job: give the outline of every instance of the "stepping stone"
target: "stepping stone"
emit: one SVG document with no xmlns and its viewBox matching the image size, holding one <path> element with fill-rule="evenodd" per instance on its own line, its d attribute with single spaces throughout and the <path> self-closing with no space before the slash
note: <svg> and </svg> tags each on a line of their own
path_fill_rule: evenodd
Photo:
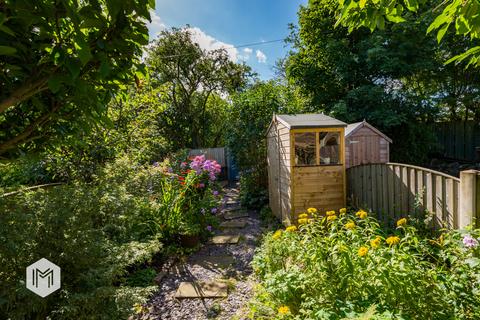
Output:
<svg viewBox="0 0 480 320">
<path fill-rule="evenodd" d="M 211 243 L 216 244 L 235 244 L 239 242 L 240 235 L 220 235 L 218 236 L 214 236 L 210 241 Z"/>
<path fill-rule="evenodd" d="M 228 296 L 228 287 L 226 283 L 217 281 L 207 281 L 205 282 L 181 282 L 175 294 L 175 298 L 223 298 Z"/>
<path fill-rule="evenodd" d="M 236 200 L 230 199 L 226 201 L 225 204 L 228 205 L 238 205 L 238 200 Z"/>
<path fill-rule="evenodd" d="M 230 255 L 212 255 L 214 256 L 210 256 L 198 257 L 193 263 L 201 266 L 207 268 L 221 268 L 223 269 L 228 267 L 234 263 L 234 257 Z"/>
<path fill-rule="evenodd" d="M 246 221 L 232 220 L 228 221 L 227 221 L 220 223 L 220 227 L 225 228 L 244 228 L 246 225 Z"/>
<path fill-rule="evenodd" d="M 234 211 L 228 211 L 223 214 L 223 218 L 227 220 L 237 219 L 240 218 L 249 217 L 249 215 L 247 211 L 240 210 L 236 210 Z"/>
<path fill-rule="evenodd" d="M 242 209 L 241 206 L 237 205 L 238 206 L 227 207 L 223 209 L 223 212 L 238 211 Z"/>
</svg>

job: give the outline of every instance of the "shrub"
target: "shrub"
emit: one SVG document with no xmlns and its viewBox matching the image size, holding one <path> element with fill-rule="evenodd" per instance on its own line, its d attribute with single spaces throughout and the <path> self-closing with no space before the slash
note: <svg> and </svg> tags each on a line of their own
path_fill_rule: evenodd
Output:
<svg viewBox="0 0 480 320">
<path fill-rule="evenodd" d="M 318 216 L 313 208 L 310 213 L 300 214 L 298 229 L 293 227 L 278 231 L 268 236 L 254 258 L 253 267 L 261 282 L 251 309 L 255 318 L 279 317 L 301 319 L 339 319 L 358 316 L 365 312 L 377 318 L 392 317 L 411 319 L 478 319 L 480 315 L 479 301 L 480 297 L 480 251 L 477 238 L 480 234 L 480 230 L 460 231 L 443 231 L 439 237 L 431 239 L 420 236 L 417 230 L 406 220 L 399 220 L 397 228 L 390 233 L 384 232 L 374 218 L 369 217 L 365 211 L 360 211 L 355 215 L 343 213 L 339 215 L 332 211 Z M 279 314 L 280 307 L 288 307 L 288 314 Z"/>
<path fill-rule="evenodd" d="M 202 231 L 213 221 L 209 210 L 216 205 L 219 196 L 214 196 L 211 188 L 218 170 L 214 163 L 202 161 L 197 171 L 192 169 L 182 175 L 171 172 L 164 165 L 144 166 L 135 163 L 126 158 L 122 158 L 104 168 L 91 183 L 77 182 L 48 189 L 21 193 L 7 197 L 0 197 L 0 276 L 2 283 L 0 290 L 0 314 L 13 319 L 31 318 L 80 319 L 115 319 L 128 317 L 134 304 L 144 302 L 155 287 L 149 287 L 140 281 L 152 276 L 151 271 L 144 271 L 127 278 L 128 270 L 139 270 L 136 266 L 148 265 L 154 256 L 161 252 L 163 245 L 174 239 L 174 234 L 182 232 L 182 223 L 190 223 Z M 25 267 L 43 257 L 59 265 L 62 270 L 62 288 L 44 299 L 25 289 Z"/>
<path fill-rule="evenodd" d="M 263 207 L 268 201 L 268 191 L 265 185 L 266 173 L 262 174 L 257 170 L 248 170 L 242 172 L 240 176 L 240 201 L 242 205 L 248 208 L 254 208 L 259 209 Z"/>
</svg>

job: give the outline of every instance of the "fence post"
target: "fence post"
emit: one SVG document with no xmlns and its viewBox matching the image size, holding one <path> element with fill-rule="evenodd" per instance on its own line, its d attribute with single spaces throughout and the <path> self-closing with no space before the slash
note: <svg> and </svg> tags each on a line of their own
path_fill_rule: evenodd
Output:
<svg viewBox="0 0 480 320">
<path fill-rule="evenodd" d="M 458 228 L 463 228 L 472 223 L 478 215 L 477 211 L 480 210 L 480 206 L 477 206 L 477 203 L 480 203 L 480 187 L 477 182 L 480 178 L 480 172 L 475 170 L 466 170 L 460 172 L 459 208 L 458 223 Z"/>
</svg>

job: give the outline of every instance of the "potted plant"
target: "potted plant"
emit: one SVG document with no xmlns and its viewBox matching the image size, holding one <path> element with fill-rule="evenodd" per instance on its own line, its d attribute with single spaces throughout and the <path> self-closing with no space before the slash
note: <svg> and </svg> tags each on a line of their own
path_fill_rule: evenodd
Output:
<svg viewBox="0 0 480 320">
<path fill-rule="evenodd" d="M 191 221 L 186 221 L 180 225 L 180 234 L 179 236 L 180 240 L 180 244 L 184 247 L 188 248 L 192 248 L 198 245 L 200 241 L 201 226 L 200 225 L 196 223 L 192 223 Z"/>
</svg>

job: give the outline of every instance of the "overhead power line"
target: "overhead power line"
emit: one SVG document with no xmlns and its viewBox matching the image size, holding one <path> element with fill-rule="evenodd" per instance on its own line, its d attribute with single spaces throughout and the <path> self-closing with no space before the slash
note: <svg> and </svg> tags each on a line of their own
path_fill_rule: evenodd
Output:
<svg viewBox="0 0 480 320">
<path fill-rule="evenodd" d="M 228 46 L 220 47 L 213 50 L 219 50 L 224 49 L 226 50 L 231 49 L 235 49 L 247 47 L 255 46 L 272 43 L 283 41 L 286 39 L 276 39 L 274 40 L 264 41 L 246 44 L 239 45 L 235 46 Z M 166 58 L 164 59 L 179 57 L 192 55 L 194 53 L 189 53 L 191 54 L 180 54 L 164 56 L 160 56 L 160 58 Z"/>
</svg>

